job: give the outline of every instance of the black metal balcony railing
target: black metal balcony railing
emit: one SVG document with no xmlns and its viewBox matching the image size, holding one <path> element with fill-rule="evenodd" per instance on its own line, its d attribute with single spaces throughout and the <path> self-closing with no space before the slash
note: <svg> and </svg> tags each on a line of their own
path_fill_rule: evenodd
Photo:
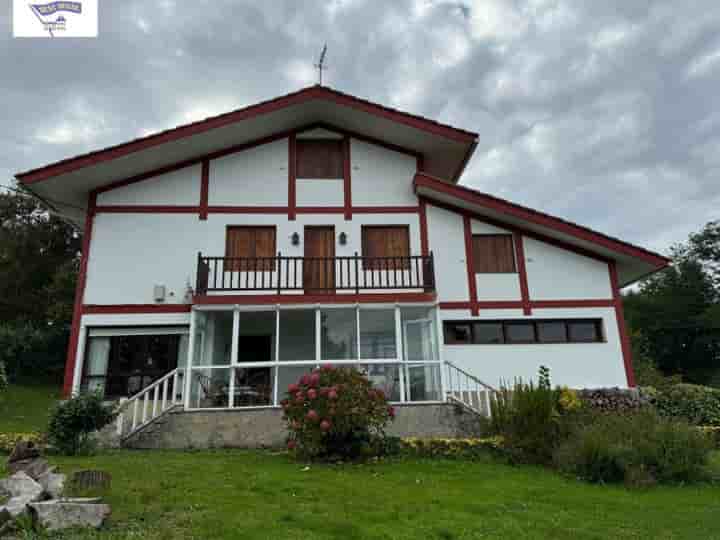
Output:
<svg viewBox="0 0 720 540">
<path fill-rule="evenodd" d="M 303 291 L 316 294 L 331 293 L 338 291 L 353 291 L 357 293 L 376 290 L 419 290 L 432 293 L 435 289 L 434 262 L 432 252 L 427 256 L 381 257 L 348 256 L 328 257 L 292 257 L 282 256 L 254 258 L 222 257 L 210 257 L 198 252 L 196 294 L 203 295 L 210 292 L 253 291 L 273 291 L 279 294 L 284 291 Z"/>
</svg>

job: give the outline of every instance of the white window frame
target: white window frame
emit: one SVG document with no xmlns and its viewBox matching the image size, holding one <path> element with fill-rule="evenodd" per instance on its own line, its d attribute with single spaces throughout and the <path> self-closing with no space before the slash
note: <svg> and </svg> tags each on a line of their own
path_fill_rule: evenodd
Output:
<svg viewBox="0 0 720 540">
<path fill-rule="evenodd" d="M 438 335 L 439 307 L 436 303 L 392 304 L 383 303 L 373 304 L 355 304 L 276 305 L 272 306 L 247 306 L 231 305 L 193 306 L 191 314 L 190 335 L 188 347 L 188 362 L 189 376 L 185 378 L 185 410 L 211 410 L 271 408 L 280 406 L 280 391 L 278 381 L 279 367 L 317 367 L 326 363 L 345 366 L 380 365 L 397 365 L 399 369 L 399 386 L 400 400 L 392 403 L 438 403 L 443 401 L 446 395 L 440 344 Z M 199 344 L 195 343 L 195 330 L 198 312 L 233 311 L 233 324 L 231 348 L 231 363 L 224 365 L 193 365 L 194 351 Z M 315 359 L 294 361 L 280 361 L 280 312 L 294 309 L 315 310 Z M 241 312 L 260 312 L 272 310 L 275 314 L 275 352 L 273 360 L 260 362 L 237 362 L 240 337 Z M 355 309 L 357 359 L 340 359 L 322 358 L 322 345 L 321 311 L 332 309 Z M 392 358 L 368 359 L 361 358 L 361 346 L 360 310 L 379 310 L 393 310 L 395 322 L 396 357 Z M 435 314 L 431 316 L 434 324 L 436 351 L 436 359 L 424 361 L 408 361 L 403 353 L 405 349 L 401 310 L 405 307 L 416 307 L 433 308 Z M 271 368 L 272 394 L 272 403 L 268 405 L 234 407 L 234 373 L 237 368 Z M 228 407 L 193 407 L 190 401 L 192 374 L 193 370 L 211 370 L 214 369 L 229 369 L 228 393 Z M 441 400 L 423 401 L 409 401 L 406 390 L 406 379 L 409 375 L 408 367 L 423 366 L 437 366 L 441 396 Z"/>
</svg>

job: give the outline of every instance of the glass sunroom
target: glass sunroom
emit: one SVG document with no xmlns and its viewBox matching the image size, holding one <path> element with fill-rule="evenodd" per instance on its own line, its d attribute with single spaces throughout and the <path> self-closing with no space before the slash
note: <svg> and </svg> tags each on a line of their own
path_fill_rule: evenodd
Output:
<svg viewBox="0 0 720 540">
<path fill-rule="evenodd" d="M 363 371 L 376 386 L 384 390 L 391 402 L 428 402 L 441 401 L 443 397 L 437 330 L 438 324 L 436 306 L 415 304 L 392 306 L 355 305 L 351 306 L 269 306 L 265 308 L 250 308 L 243 306 L 197 306 L 192 310 L 188 356 L 184 375 L 186 409 L 215 409 L 277 406 L 283 398 L 288 385 L 321 364 L 340 366 L 353 366 Z"/>
</svg>

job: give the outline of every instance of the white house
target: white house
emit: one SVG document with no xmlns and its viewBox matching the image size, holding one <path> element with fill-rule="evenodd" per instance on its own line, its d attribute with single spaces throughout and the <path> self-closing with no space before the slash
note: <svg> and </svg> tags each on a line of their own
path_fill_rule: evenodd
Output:
<svg viewBox="0 0 720 540">
<path fill-rule="evenodd" d="M 634 386 L 632 364 L 618 289 L 669 264 L 665 257 L 587 228 L 456 184 L 477 145 L 477 134 L 376 104 L 319 85 L 238 110 L 15 175 L 22 185 L 84 228 L 83 254 L 65 376 L 64 393 L 100 388 L 108 397 L 141 397 L 137 424 L 177 402 L 187 410 L 277 406 L 288 383 L 320 363 L 357 364 L 398 403 L 468 400 L 465 390 L 518 377 L 532 378 L 541 364 L 550 368 L 554 383 L 578 387 Z"/>
</svg>

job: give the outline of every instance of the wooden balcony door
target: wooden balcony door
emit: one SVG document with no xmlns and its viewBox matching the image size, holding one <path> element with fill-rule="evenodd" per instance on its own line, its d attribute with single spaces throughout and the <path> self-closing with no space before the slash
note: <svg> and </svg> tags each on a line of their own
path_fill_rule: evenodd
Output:
<svg viewBox="0 0 720 540">
<path fill-rule="evenodd" d="M 322 294 L 335 293 L 335 232 L 333 226 L 306 226 L 304 230 L 304 246 L 303 285 L 306 294 Z"/>
</svg>

